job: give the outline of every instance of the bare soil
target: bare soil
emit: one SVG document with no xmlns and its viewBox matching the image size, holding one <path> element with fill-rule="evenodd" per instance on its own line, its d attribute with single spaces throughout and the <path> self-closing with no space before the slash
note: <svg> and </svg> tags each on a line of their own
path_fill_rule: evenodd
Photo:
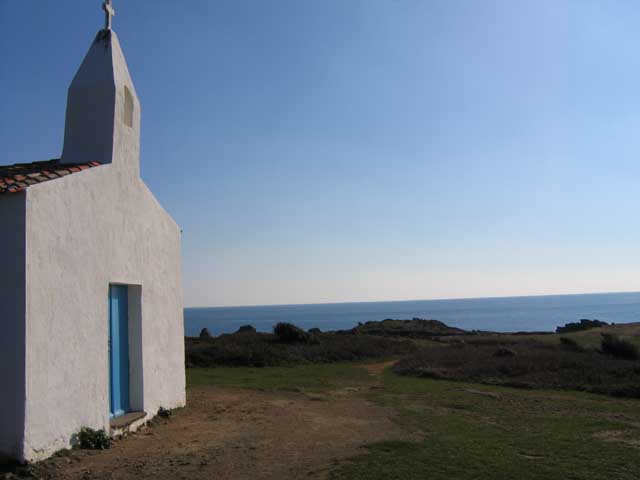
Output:
<svg viewBox="0 0 640 480">
<path fill-rule="evenodd" d="M 273 393 L 212 388 L 199 388 L 188 391 L 188 408 L 179 412 L 170 420 L 158 422 L 116 442 L 112 449 L 100 452 L 75 450 L 34 466 L 33 473 L 39 479 L 193 479 L 204 478 L 227 479 L 325 479 L 330 469 L 338 463 L 365 451 L 363 445 L 375 441 L 405 439 L 407 434 L 395 423 L 393 410 L 375 405 L 360 397 L 358 388 L 325 393 L 279 392 Z M 362 388 L 376 388 L 376 376 L 387 364 L 370 366 L 373 384 Z"/>
</svg>

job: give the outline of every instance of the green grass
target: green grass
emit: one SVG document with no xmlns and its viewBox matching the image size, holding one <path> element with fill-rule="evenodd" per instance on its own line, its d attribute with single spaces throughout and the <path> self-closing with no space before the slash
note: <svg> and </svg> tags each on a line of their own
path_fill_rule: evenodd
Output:
<svg viewBox="0 0 640 480">
<path fill-rule="evenodd" d="M 462 383 L 400 377 L 388 372 L 384 376 L 385 391 L 370 396 L 371 400 L 397 408 L 400 413 L 400 422 L 409 430 L 424 437 L 416 442 L 383 442 L 368 446 L 369 453 L 357 458 L 333 472 L 333 479 L 506 479 L 637 479 L 640 475 L 640 444 L 631 445 L 640 439 L 640 402 L 633 400 L 618 400 L 596 395 L 550 391 L 527 391 Z M 467 390 L 487 392 L 499 395 L 499 399 L 478 395 Z M 617 441 L 605 441 L 607 432 L 617 432 Z"/>
<path fill-rule="evenodd" d="M 189 387 L 214 386 L 272 391 L 283 390 L 323 391 L 382 382 L 384 389 L 361 389 L 367 399 L 398 411 L 396 420 L 407 432 L 407 441 L 381 442 L 367 445 L 367 453 L 335 466 L 329 477 L 333 480 L 489 479 L 602 480 L 637 480 L 640 476 L 640 401 L 571 391 L 530 390 L 399 376 L 388 370 L 378 379 L 356 364 L 321 364 L 290 367 L 189 369 L 187 378 Z M 491 393 L 493 397 L 477 393 Z"/>
<path fill-rule="evenodd" d="M 196 387 L 211 386 L 231 388 L 241 388 L 267 391 L 284 390 L 297 390 L 320 391 L 361 384 L 369 381 L 369 375 L 367 371 L 355 364 L 313 364 L 291 367 L 248 368 L 238 367 L 200 368 L 187 370 L 187 387 Z"/>
<path fill-rule="evenodd" d="M 480 338 L 492 338 L 497 341 L 510 342 L 519 342 L 527 340 L 533 340 L 551 344 L 560 344 L 560 337 L 568 337 L 574 339 L 582 346 L 586 348 L 597 349 L 600 347 L 601 333 L 612 333 L 639 346 L 640 348 L 640 323 L 634 323 L 632 324 L 618 324 L 605 327 L 563 334 L 546 334 L 514 335 L 508 334 L 481 336 L 467 335 L 456 337 L 452 337 L 448 340 L 464 339 L 472 342 Z"/>
<path fill-rule="evenodd" d="M 566 334 L 556 334 L 549 336 L 549 340 L 554 341 L 559 341 L 559 337 L 566 336 L 574 339 L 584 347 L 596 349 L 600 348 L 601 336 L 602 333 L 610 333 L 618 336 L 635 344 L 640 347 L 640 324 L 622 324 L 605 327 Z"/>
</svg>

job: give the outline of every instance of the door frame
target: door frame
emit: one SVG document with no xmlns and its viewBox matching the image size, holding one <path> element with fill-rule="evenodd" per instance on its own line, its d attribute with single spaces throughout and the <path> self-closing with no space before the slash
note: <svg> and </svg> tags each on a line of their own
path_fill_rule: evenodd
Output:
<svg viewBox="0 0 640 480">
<path fill-rule="evenodd" d="M 130 357 L 129 326 L 130 322 L 129 311 L 128 285 L 120 284 L 110 284 L 108 297 L 109 325 L 108 349 L 109 375 L 109 418 L 116 418 L 130 412 L 131 408 L 130 403 Z"/>
</svg>

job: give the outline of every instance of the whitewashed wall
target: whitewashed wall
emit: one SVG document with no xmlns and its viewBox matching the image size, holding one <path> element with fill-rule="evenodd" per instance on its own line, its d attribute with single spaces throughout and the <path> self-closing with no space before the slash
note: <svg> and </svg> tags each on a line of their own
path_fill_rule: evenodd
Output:
<svg viewBox="0 0 640 480">
<path fill-rule="evenodd" d="M 26 219 L 26 395 L 24 445 L 24 460 L 39 460 L 70 446 L 74 435 L 82 426 L 109 429 L 108 289 L 110 283 L 141 285 L 143 388 L 144 411 L 154 415 L 160 407 L 172 408 L 185 405 L 184 336 L 181 273 L 181 239 L 179 227 L 161 207 L 139 177 L 132 173 L 130 165 L 114 163 L 81 172 L 56 180 L 30 187 L 27 192 Z"/>
</svg>

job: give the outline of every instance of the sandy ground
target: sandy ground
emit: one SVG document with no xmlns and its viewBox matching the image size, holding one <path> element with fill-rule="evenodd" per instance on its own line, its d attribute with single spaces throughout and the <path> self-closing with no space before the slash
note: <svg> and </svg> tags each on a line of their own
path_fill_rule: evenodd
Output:
<svg viewBox="0 0 640 480">
<path fill-rule="evenodd" d="M 52 479 L 278 479 L 325 479 L 332 466 L 364 451 L 363 445 L 374 441 L 406 438 L 406 434 L 393 421 L 394 411 L 369 403 L 359 395 L 356 388 L 322 394 L 283 392 L 271 393 L 210 388 L 189 390 L 188 407 L 169 420 L 146 428 L 115 443 L 112 449 L 99 452 L 77 450 L 34 466 L 35 478 Z M 366 388 L 376 388 L 375 377 L 386 365 L 369 366 L 374 382 Z"/>
</svg>

